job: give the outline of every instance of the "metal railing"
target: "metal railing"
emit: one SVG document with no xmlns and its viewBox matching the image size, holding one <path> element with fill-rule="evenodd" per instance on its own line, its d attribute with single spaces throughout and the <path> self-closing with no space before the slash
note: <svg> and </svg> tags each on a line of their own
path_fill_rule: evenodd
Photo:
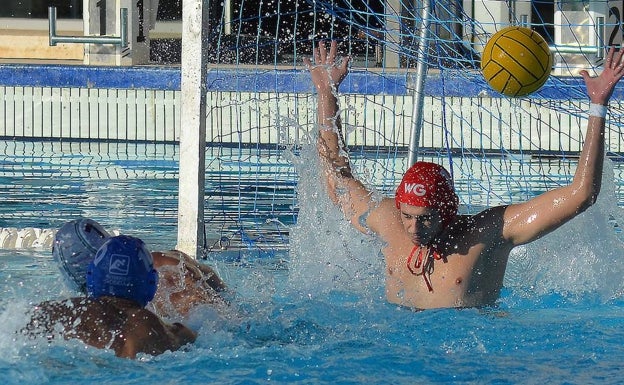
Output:
<svg viewBox="0 0 624 385">
<path fill-rule="evenodd" d="M 595 30 L 598 44 L 595 46 L 569 45 L 554 45 L 548 46 L 551 52 L 571 54 L 594 54 L 598 60 L 604 58 L 605 24 L 605 17 L 596 17 Z M 528 20 L 528 15 L 520 15 L 520 25 L 528 27 L 532 27 Z"/>
<path fill-rule="evenodd" d="M 77 43 L 100 44 L 106 44 L 119 45 L 123 48 L 128 47 L 128 8 L 120 8 L 120 35 L 118 36 L 105 35 L 95 36 L 58 36 L 56 33 L 56 22 L 57 16 L 56 7 L 48 7 L 49 31 L 49 46 L 55 46 L 59 43 Z"/>
</svg>

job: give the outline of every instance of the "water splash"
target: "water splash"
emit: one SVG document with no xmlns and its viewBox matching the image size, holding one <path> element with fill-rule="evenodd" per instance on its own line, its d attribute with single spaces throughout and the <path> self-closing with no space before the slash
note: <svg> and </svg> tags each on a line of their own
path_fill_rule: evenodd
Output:
<svg viewBox="0 0 624 385">
<path fill-rule="evenodd" d="M 336 290 L 354 291 L 364 293 L 383 284 L 383 258 L 380 254 L 380 245 L 373 238 L 364 236 L 354 229 L 336 205 L 328 198 L 325 185 L 321 177 L 322 170 L 314 145 L 303 147 L 299 156 L 292 156 L 291 159 L 299 176 L 299 183 L 297 188 L 299 211 L 297 224 L 290 229 L 290 249 L 289 284 L 290 288 L 310 297 Z"/>
<path fill-rule="evenodd" d="M 22 349 L 26 343 L 25 338 L 16 332 L 25 326 L 28 320 L 27 311 L 30 307 L 26 301 L 15 300 L 6 304 L 0 313 L 0 321 L 3 326 L 0 330 L 0 359 L 4 361 L 12 362 L 20 359 L 20 354 Z"/>
</svg>

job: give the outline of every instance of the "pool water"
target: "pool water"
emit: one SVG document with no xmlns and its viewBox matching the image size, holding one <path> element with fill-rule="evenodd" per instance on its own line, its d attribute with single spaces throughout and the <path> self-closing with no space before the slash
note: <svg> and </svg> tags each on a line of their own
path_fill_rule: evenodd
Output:
<svg viewBox="0 0 624 385">
<path fill-rule="evenodd" d="M 209 308 L 198 308 L 184 321 L 199 332 L 198 341 L 184 350 L 154 357 L 145 355 L 134 361 L 116 358 L 112 352 L 88 347 L 78 341 L 27 340 L 15 332 L 26 322 L 25 312 L 38 301 L 70 296 L 47 249 L 0 249 L 0 374 L 5 384 L 159 383 L 170 384 L 338 383 L 405 384 L 423 383 L 552 384 L 621 383 L 624 354 L 624 272 L 623 249 L 618 224 L 623 223 L 618 206 L 621 165 L 608 163 L 603 191 L 597 205 L 555 233 L 511 253 L 504 290 L 496 306 L 482 309 L 444 309 L 419 312 L 389 304 L 384 300 L 383 265 L 376 242 L 353 231 L 325 198 L 314 169 L 314 161 L 306 151 L 210 150 L 206 162 L 213 167 L 207 173 L 207 236 L 209 247 L 226 235 L 229 249 L 209 248 L 204 262 L 214 266 L 233 291 L 231 310 L 220 314 Z M 177 147 L 166 145 L 114 145 L 75 143 L 15 143 L 1 160 L 0 227 L 55 228 L 73 216 L 90 216 L 111 229 L 142 237 L 153 250 L 175 246 L 177 198 Z M 509 199 L 523 199 L 567 180 L 574 166 L 573 161 L 486 159 L 463 166 L 455 176 L 462 193 L 462 210 L 468 212 Z M 508 173 L 486 182 L 495 187 L 486 192 L 476 188 L 466 193 L 487 170 L 504 168 Z M 522 168 L 541 169 L 547 177 L 527 177 Z M 376 177 L 381 191 L 393 183 Z M 370 166 L 369 174 L 383 173 Z"/>
</svg>

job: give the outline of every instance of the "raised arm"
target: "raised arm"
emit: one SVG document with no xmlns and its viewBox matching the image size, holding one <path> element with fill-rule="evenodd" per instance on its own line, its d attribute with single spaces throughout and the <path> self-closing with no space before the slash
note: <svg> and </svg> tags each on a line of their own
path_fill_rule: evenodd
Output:
<svg viewBox="0 0 624 385">
<path fill-rule="evenodd" d="M 319 43 L 318 48 L 314 48 L 314 65 L 308 57 L 304 58 L 304 62 L 309 71 L 318 95 L 318 109 L 317 109 L 319 128 L 318 151 L 326 171 L 324 174 L 327 179 L 330 197 L 338 203 L 336 184 L 338 180 L 352 180 L 353 178 L 343 139 L 341 119 L 338 110 L 337 91 L 340 84 L 347 74 L 349 58 L 343 58 L 342 63 L 336 63 L 337 43 L 332 40 L 329 53 L 324 42 Z"/>
<path fill-rule="evenodd" d="M 616 54 L 612 47 L 607 56 L 604 69 L 598 77 L 590 77 L 587 71 L 581 71 L 591 103 L 587 128 L 585 139 L 573 180 L 571 184 L 542 194 L 524 203 L 512 205 L 506 209 L 504 218 L 503 237 L 514 245 L 518 245 L 530 242 L 554 230 L 585 210 L 596 201 L 601 188 L 602 172 L 605 153 L 605 122 L 606 108 L 617 83 L 624 73 L 624 63 L 622 63 L 623 50 Z"/>
<path fill-rule="evenodd" d="M 380 217 L 379 208 L 386 207 L 393 210 L 391 202 L 381 205 L 372 201 L 370 191 L 358 180 L 353 176 L 343 138 L 341 121 L 338 110 L 337 89 L 348 73 L 349 57 L 344 57 L 341 61 L 337 60 L 337 41 L 332 41 L 328 52 L 325 42 L 321 42 L 314 50 L 314 64 L 308 57 L 303 60 L 309 70 L 318 95 L 318 107 L 319 137 L 317 147 L 324 169 L 323 175 L 326 181 L 329 197 L 340 206 L 345 215 L 359 231 L 367 233 L 369 229 L 375 232 L 381 231 L 380 221 L 375 219 Z M 374 211 L 378 211 L 373 215 L 369 215 Z M 367 225 L 363 227 L 365 220 Z"/>
</svg>

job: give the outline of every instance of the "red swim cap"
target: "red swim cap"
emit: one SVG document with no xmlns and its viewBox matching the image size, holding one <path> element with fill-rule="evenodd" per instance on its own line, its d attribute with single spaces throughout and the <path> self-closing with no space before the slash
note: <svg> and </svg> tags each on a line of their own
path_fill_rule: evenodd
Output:
<svg viewBox="0 0 624 385">
<path fill-rule="evenodd" d="M 427 162 L 416 162 L 405 174 L 396 191 L 395 202 L 397 208 L 400 208 L 400 203 L 405 203 L 413 206 L 434 208 L 438 211 L 442 219 L 444 226 L 448 225 L 457 213 L 459 200 L 454 190 L 453 183 L 450 175 L 446 169 L 438 164 Z"/>
</svg>

